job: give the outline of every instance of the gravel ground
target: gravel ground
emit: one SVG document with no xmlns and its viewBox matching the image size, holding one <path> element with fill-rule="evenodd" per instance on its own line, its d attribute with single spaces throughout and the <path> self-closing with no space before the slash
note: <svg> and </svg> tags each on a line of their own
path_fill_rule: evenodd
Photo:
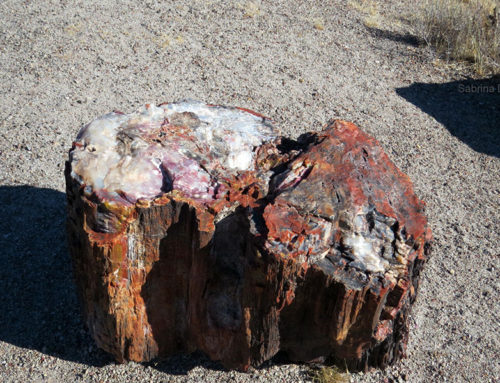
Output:
<svg viewBox="0 0 500 383">
<path fill-rule="evenodd" d="M 395 163 L 413 179 L 418 196 L 427 202 L 427 214 L 435 236 L 433 255 L 423 273 L 419 298 L 413 310 L 408 357 L 392 369 L 350 375 L 351 382 L 496 382 L 500 380 L 499 300 L 500 184 L 500 80 L 465 80 L 456 69 L 435 60 L 429 51 L 419 46 L 404 18 L 415 5 L 409 0 L 362 3 L 337 1 L 321 2 L 276 0 L 272 2 L 175 1 L 134 1 L 4 0 L 0 2 L 0 200 L 2 204 L 0 232 L 0 381 L 11 382 L 136 382 L 226 381 L 297 382 L 309 380 L 307 366 L 273 362 L 246 374 L 225 371 L 202 355 L 178 356 L 161 363 L 116 365 L 105 353 L 97 349 L 83 327 L 74 290 L 64 230 L 65 208 L 63 169 L 68 150 L 81 125 L 114 109 L 131 112 L 143 104 L 192 98 L 215 104 L 236 105 L 256 110 L 272 118 L 284 133 L 294 135 L 321 128 L 331 117 L 352 120 L 378 139 Z"/>
</svg>

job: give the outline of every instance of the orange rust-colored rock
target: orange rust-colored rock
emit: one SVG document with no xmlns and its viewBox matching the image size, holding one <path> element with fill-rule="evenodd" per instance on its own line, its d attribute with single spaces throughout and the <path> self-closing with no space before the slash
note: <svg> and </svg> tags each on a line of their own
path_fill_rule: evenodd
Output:
<svg viewBox="0 0 500 383">
<path fill-rule="evenodd" d="M 66 165 L 68 212 L 68 239 L 73 261 L 75 277 L 86 323 L 97 344 L 120 361 L 147 361 L 181 352 L 202 351 L 228 368 L 244 370 L 262 363 L 282 351 L 293 361 L 316 361 L 330 358 L 353 370 L 388 366 L 404 356 L 408 333 L 408 315 L 418 289 L 419 275 L 428 255 L 431 236 L 423 210 L 423 203 L 415 196 L 410 180 L 392 163 L 376 141 L 349 122 L 334 121 L 318 134 L 310 134 L 300 141 L 276 138 L 255 149 L 254 168 L 226 176 L 213 200 L 201 200 L 175 188 L 153 198 L 131 201 L 125 197 L 112 203 L 104 197 L 104 191 L 88 193 L 74 175 L 71 160 Z"/>
</svg>

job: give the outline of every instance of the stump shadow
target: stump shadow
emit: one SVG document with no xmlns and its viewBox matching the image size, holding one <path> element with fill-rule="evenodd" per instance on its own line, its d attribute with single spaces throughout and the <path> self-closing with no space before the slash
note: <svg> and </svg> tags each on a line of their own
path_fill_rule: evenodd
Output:
<svg viewBox="0 0 500 383">
<path fill-rule="evenodd" d="M 389 40 L 398 43 L 402 43 L 410 46 L 417 47 L 425 44 L 425 41 L 417 36 L 409 33 L 408 32 L 404 33 L 399 33 L 397 32 L 373 27 L 365 26 L 368 32 L 373 36 L 377 38 L 381 38 Z"/>
<path fill-rule="evenodd" d="M 500 77 L 492 77 L 486 79 L 476 80 L 470 79 L 445 83 L 415 83 L 410 86 L 396 89 L 396 93 L 435 119 L 446 127 L 452 135 L 459 139 L 475 151 L 500 158 Z"/>
<path fill-rule="evenodd" d="M 229 371 L 219 362 L 211 360 L 207 355 L 200 351 L 197 351 L 191 354 L 178 354 L 163 360 L 147 363 L 144 365 L 148 365 L 158 370 L 158 371 L 172 375 L 187 375 L 192 370 L 198 367 L 213 371 L 225 372 Z M 266 370 L 274 366 L 282 366 L 291 364 L 300 365 L 306 365 L 306 363 L 299 363 L 291 361 L 287 354 L 280 350 L 274 357 L 264 362 L 260 366 L 250 368 L 249 373 L 253 370 Z"/>
<path fill-rule="evenodd" d="M 145 363 L 146 364 L 163 373 L 176 376 L 185 376 L 192 370 L 198 367 L 201 367 L 207 370 L 225 372 L 227 371 L 220 363 L 209 359 L 207 355 L 200 351 L 197 351 L 190 354 L 177 354 L 161 360 Z"/>
<path fill-rule="evenodd" d="M 21 347 L 36 350 L 48 355 L 97 367 L 110 363 L 112 359 L 102 351 L 96 348 L 93 341 L 85 330 L 80 314 L 72 273 L 71 262 L 66 243 L 65 218 L 66 202 L 64 193 L 54 190 L 29 186 L 0 186 L 0 201 L 2 201 L 2 215 L 0 221 L 0 318 L 0 340 Z"/>
</svg>

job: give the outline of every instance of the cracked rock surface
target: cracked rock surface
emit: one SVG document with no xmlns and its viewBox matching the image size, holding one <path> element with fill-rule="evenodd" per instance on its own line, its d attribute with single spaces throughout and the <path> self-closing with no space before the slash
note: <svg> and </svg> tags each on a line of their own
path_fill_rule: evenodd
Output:
<svg viewBox="0 0 500 383">
<path fill-rule="evenodd" d="M 322 132 L 304 134 L 297 140 L 281 137 L 268 119 L 248 110 L 209 105 L 193 101 L 147 106 L 129 115 L 114 111 L 83 127 L 74 143 L 66 167 L 69 245 L 85 321 L 98 346 L 121 360 L 145 361 L 200 350 L 229 369 L 243 370 L 261 365 L 281 351 L 294 361 L 320 361 L 330 358 L 354 371 L 390 365 L 404 356 L 408 337 L 408 315 L 418 289 L 419 275 L 429 253 L 432 236 L 423 212 L 423 203 L 415 196 L 410 180 L 390 160 L 376 140 L 351 123 L 339 120 L 329 122 Z"/>
</svg>

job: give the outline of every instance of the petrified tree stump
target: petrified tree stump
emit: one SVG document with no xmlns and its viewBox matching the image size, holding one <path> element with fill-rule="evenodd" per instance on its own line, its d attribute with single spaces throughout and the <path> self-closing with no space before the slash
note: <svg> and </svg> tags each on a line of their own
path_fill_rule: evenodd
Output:
<svg viewBox="0 0 500 383">
<path fill-rule="evenodd" d="M 314 361 L 331 357 L 354 370 L 390 364 L 403 357 L 408 335 L 408 314 L 417 292 L 419 274 L 428 254 L 431 233 L 409 178 L 397 169 L 376 141 L 348 122 L 333 121 L 321 133 L 305 135 L 297 141 L 279 137 L 267 118 L 246 110 L 187 102 L 150 106 L 130 115 L 115 112 L 101 117 L 82 129 L 74 143 L 66 167 L 69 244 L 85 320 L 97 344 L 120 361 L 144 361 L 199 349 L 228 368 L 245 370 L 270 358 L 281 349 L 294 361 Z"/>
</svg>

